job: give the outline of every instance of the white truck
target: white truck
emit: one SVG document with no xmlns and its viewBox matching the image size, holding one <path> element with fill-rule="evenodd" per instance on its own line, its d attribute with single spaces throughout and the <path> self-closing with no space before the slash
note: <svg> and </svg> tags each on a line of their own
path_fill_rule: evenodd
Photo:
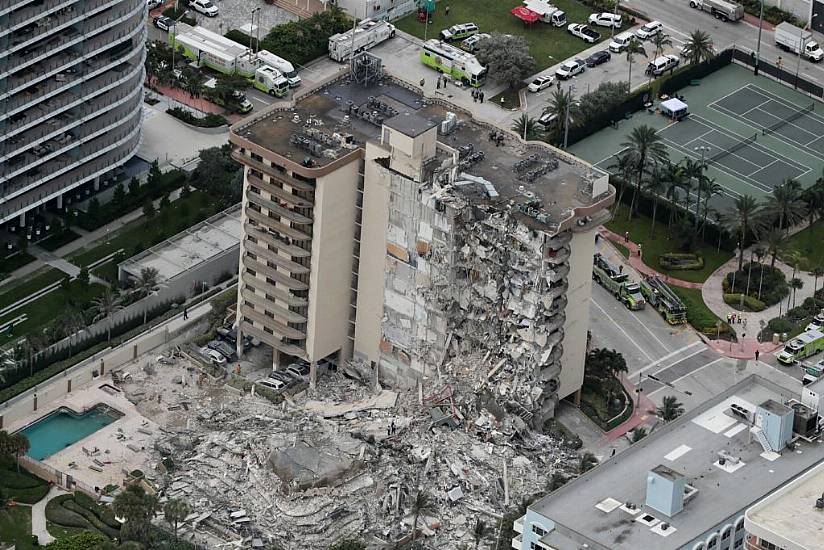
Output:
<svg viewBox="0 0 824 550">
<path fill-rule="evenodd" d="M 743 6 L 735 3 L 722 0 L 689 0 L 690 7 L 710 13 L 716 18 L 726 22 L 734 22 L 743 19 L 744 15 L 744 10 Z"/>
<path fill-rule="evenodd" d="M 300 77 L 291 62 L 276 55 L 266 50 L 260 50 L 257 54 L 257 58 L 266 66 L 273 67 L 283 74 L 284 77 L 288 80 L 290 87 L 299 87 L 302 81 Z"/>
<path fill-rule="evenodd" d="M 344 33 L 335 34 L 329 38 L 328 47 L 329 57 L 337 62 L 344 62 L 350 60 L 353 55 L 369 49 L 395 36 L 396 29 L 393 25 L 385 21 L 374 21 L 370 19 L 365 19 L 352 29 Z"/>
<path fill-rule="evenodd" d="M 567 19 L 564 11 L 549 3 L 543 0 L 523 0 L 523 5 L 531 11 L 540 15 L 542 22 L 551 24 L 556 27 L 562 27 L 567 24 Z"/>
<path fill-rule="evenodd" d="M 264 66 L 256 69 L 253 85 L 256 89 L 273 96 L 284 97 L 288 92 L 290 87 L 288 79 L 278 70 L 270 66 Z"/>
<path fill-rule="evenodd" d="M 820 62 L 824 57 L 824 52 L 813 38 L 811 32 L 794 26 L 787 22 L 783 22 L 776 26 L 774 35 L 776 46 L 786 51 L 801 55 L 806 58 L 814 62 Z"/>
</svg>

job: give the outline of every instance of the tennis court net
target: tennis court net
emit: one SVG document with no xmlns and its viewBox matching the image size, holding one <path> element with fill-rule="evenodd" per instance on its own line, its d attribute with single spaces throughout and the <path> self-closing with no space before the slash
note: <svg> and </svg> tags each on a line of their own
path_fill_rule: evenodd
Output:
<svg viewBox="0 0 824 550">
<path fill-rule="evenodd" d="M 756 133 L 751 136 L 744 139 L 728 148 L 716 153 L 707 159 L 707 163 L 713 163 L 717 161 L 722 158 L 734 153 L 739 150 L 755 142 L 757 138 L 758 134 Z"/>
<path fill-rule="evenodd" d="M 795 111 L 785 119 L 779 121 L 762 129 L 763 136 L 773 133 L 778 129 L 794 121 L 808 113 L 813 111 L 816 103 L 811 103 L 810 105 Z"/>
</svg>

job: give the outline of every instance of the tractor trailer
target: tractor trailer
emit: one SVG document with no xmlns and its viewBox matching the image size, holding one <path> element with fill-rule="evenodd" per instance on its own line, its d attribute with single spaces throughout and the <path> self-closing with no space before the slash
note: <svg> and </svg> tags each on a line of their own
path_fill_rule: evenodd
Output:
<svg viewBox="0 0 824 550">
<path fill-rule="evenodd" d="M 814 62 L 820 62 L 824 57 L 824 52 L 813 38 L 811 32 L 792 25 L 786 22 L 783 22 L 775 27 L 774 37 L 776 46 L 786 51 L 789 51 L 795 54 L 800 54 L 804 57 Z"/>
<path fill-rule="evenodd" d="M 743 6 L 735 3 L 722 0 L 689 0 L 689 6 L 695 9 L 700 9 L 711 14 L 716 18 L 726 22 L 735 22 L 744 18 L 744 10 Z"/>
<path fill-rule="evenodd" d="M 328 56 L 335 61 L 342 62 L 349 61 L 353 55 L 369 49 L 395 36 L 395 27 L 386 21 L 374 21 L 370 19 L 365 19 L 352 29 L 344 33 L 335 34 L 328 39 Z"/>
</svg>

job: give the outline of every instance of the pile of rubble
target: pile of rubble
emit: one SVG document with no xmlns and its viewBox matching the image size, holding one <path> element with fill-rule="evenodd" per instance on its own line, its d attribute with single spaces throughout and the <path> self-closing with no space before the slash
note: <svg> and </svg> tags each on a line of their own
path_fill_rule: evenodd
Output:
<svg viewBox="0 0 824 550">
<path fill-rule="evenodd" d="M 524 496 L 544 492 L 552 472 L 574 470 L 579 460 L 575 451 L 560 438 L 533 432 L 526 421 L 497 402 L 486 375 L 466 367 L 484 358 L 470 355 L 463 362 L 444 365 L 439 381 L 426 382 L 436 391 L 412 390 L 398 393 L 357 382 L 339 373 L 320 378 L 315 395 L 289 396 L 278 405 L 251 392 L 243 394 L 210 377 L 180 374 L 185 365 L 168 366 L 154 376 L 139 374 L 123 388 L 145 414 L 151 414 L 162 428 L 146 470 L 166 498 L 183 498 L 194 510 L 183 527 L 188 537 L 212 549 L 231 541 L 240 547 L 267 547 L 271 542 L 286 548 L 325 548 L 341 538 L 357 538 L 374 548 L 389 548 L 411 536 L 412 501 L 420 488 L 431 494 L 435 507 L 423 513 L 418 523 L 427 547 L 457 548 L 463 543 L 471 544 L 473 527 L 478 518 L 496 526 L 508 503 L 518 504 Z M 172 372 L 173 384 L 166 384 L 160 375 Z M 147 389 L 159 383 L 164 389 L 162 395 Z M 359 365 L 349 365 L 348 372 L 358 371 Z"/>
</svg>

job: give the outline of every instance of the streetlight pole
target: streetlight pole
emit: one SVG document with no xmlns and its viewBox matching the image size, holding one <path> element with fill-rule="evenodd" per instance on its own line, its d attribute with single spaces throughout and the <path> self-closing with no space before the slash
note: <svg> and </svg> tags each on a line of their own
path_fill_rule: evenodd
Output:
<svg viewBox="0 0 824 550">
<path fill-rule="evenodd" d="M 758 75 L 760 60 L 760 54 L 762 33 L 763 19 L 764 4 L 763 0 L 760 1 L 759 20 L 758 35 L 756 55 L 754 66 L 754 75 L 757 76 Z"/>
<path fill-rule="evenodd" d="M 796 72 L 795 77 L 794 88 L 798 89 L 798 83 L 800 70 L 800 66 L 802 55 L 804 51 L 806 45 L 806 41 L 804 35 L 805 28 L 801 27 L 799 35 L 799 39 L 798 56 Z M 812 14 L 810 21 L 818 15 L 816 14 Z"/>
<path fill-rule="evenodd" d="M 617 14 L 618 4 L 619 6 L 619 0 L 615 0 L 614 3 L 614 7 L 613 14 L 614 18 Z M 611 37 L 614 37 L 615 26 L 614 25 L 614 19 L 613 20 L 613 24 L 609 27 L 611 27 Z"/>
</svg>

